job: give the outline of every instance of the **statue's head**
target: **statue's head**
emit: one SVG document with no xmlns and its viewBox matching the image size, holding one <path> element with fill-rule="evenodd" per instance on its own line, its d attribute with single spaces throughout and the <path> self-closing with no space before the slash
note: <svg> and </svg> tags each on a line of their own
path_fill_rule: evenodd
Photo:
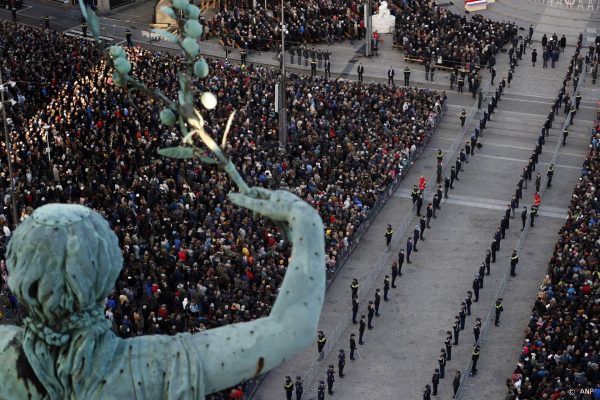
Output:
<svg viewBox="0 0 600 400">
<path fill-rule="evenodd" d="M 122 257 L 117 238 L 106 221 L 97 213 L 81 205 L 49 204 L 39 208 L 16 229 L 8 245 L 7 264 L 9 275 L 8 285 L 26 309 L 31 319 L 48 326 L 62 326 L 67 319 L 91 312 L 101 313 L 105 297 L 111 291 L 122 267 Z"/>
</svg>

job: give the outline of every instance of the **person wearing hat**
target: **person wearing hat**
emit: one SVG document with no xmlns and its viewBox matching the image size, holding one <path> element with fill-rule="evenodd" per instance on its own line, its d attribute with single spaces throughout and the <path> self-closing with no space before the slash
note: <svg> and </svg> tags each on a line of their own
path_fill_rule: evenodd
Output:
<svg viewBox="0 0 600 400">
<path fill-rule="evenodd" d="M 491 257 L 491 253 L 489 249 L 486 249 L 485 263 L 486 269 L 486 275 L 490 275 L 490 269 Z"/>
<path fill-rule="evenodd" d="M 357 324 L 356 318 L 359 306 L 358 296 L 354 296 L 352 299 L 352 322 L 353 324 Z"/>
<path fill-rule="evenodd" d="M 439 375 L 440 379 L 443 379 L 444 377 L 445 368 L 447 360 L 447 356 L 445 350 L 442 348 L 440 352 L 440 355 L 438 359 L 439 369 Z"/>
<path fill-rule="evenodd" d="M 350 345 L 350 360 L 354 361 L 355 360 L 354 355 L 355 350 L 356 352 L 356 346 L 355 335 L 353 332 L 350 336 L 350 341 L 349 339 Z"/>
<path fill-rule="evenodd" d="M 481 330 L 482 321 L 481 318 L 477 317 L 475 326 L 473 330 L 475 339 L 475 344 L 479 343 L 478 342 Z"/>
<path fill-rule="evenodd" d="M 453 380 L 453 398 L 455 398 L 457 393 L 460 386 L 461 380 L 461 372 L 458 370 L 456 370 L 455 376 Z"/>
<path fill-rule="evenodd" d="M 324 358 L 324 354 L 323 350 L 327 340 L 323 332 L 324 331 L 319 331 L 318 334 L 318 345 L 319 361 L 323 359 Z"/>
<path fill-rule="evenodd" d="M 483 287 L 484 278 L 485 272 L 485 263 L 482 262 L 479 268 L 478 274 L 479 280 L 479 288 L 482 289 Z"/>
<path fill-rule="evenodd" d="M 335 376 L 334 365 L 330 364 L 328 369 L 327 372 L 327 380 L 328 392 L 329 396 L 334 394 L 333 388 L 333 384 L 335 381 Z"/>
<path fill-rule="evenodd" d="M 368 329 L 371 330 L 373 329 L 372 322 L 373 317 L 375 314 L 375 307 L 373 303 L 373 301 L 369 301 L 368 306 Z"/>
<path fill-rule="evenodd" d="M 516 250 L 515 250 L 512 252 L 510 265 L 511 265 L 511 276 L 516 276 L 515 269 L 519 261 L 518 255 Z"/>
<path fill-rule="evenodd" d="M 459 343 L 460 322 L 460 317 L 457 315 L 456 314 L 455 319 L 453 325 L 454 341 L 454 345 L 458 345 Z M 442 375 L 443 378 L 443 372 L 441 375 Z"/>
<path fill-rule="evenodd" d="M 357 279 L 355 278 L 353 278 L 351 285 L 352 298 L 357 297 L 358 295 L 359 284 Z"/>
<path fill-rule="evenodd" d="M 552 181 L 554 170 L 554 164 L 551 163 L 547 172 L 547 179 L 548 177 L 547 186 L 548 188 L 552 187 Z"/>
<path fill-rule="evenodd" d="M 477 371 L 477 363 L 479 358 L 480 352 L 480 346 L 478 345 L 476 345 L 472 353 L 472 364 L 471 375 L 476 375 Z"/>
<path fill-rule="evenodd" d="M 400 249 L 398 256 L 398 276 L 402 276 L 401 270 L 404 262 L 405 255 L 404 253 L 404 249 Z M 394 280 L 392 280 L 392 285 L 394 288 Z"/>
<path fill-rule="evenodd" d="M 452 331 L 447 331 L 447 336 L 445 342 L 446 353 L 447 357 L 447 361 L 450 361 L 452 357 L 451 358 L 452 352 Z"/>
<path fill-rule="evenodd" d="M 433 391 L 432 395 L 435 396 L 437 395 L 437 389 L 440 381 L 439 370 L 440 369 L 436 368 L 432 377 L 432 381 Z"/>
<path fill-rule="evenodd" d="M 345 360 L 346 358 L 345 353 L 343 349 L 339 349 L 338 360 L 338 374 L 340 378 L 344 378 L 345 376 L 343 372 L 343 371 L 345 364 Z"/>
<path fill-rule="evenodd" d="M 375 316 L 378 317 L 380 316 L 379 311 L 380 304 L 381 300 L 380 288 L 377 288 L 374 296 L 374 300 Z"/>
<path fill-rule="evenodd" d="M 390 286 L 390 284 L 389 275 L 385 275 L 384 280 L 384 301 L 389 301 L 388 294 Z"/>
<path fill-rule="evenodd" d="M 392 269 L 392 277 L 391 286 L 392 288 L 396 288 L 395 282 L 398 275 L 398 263 L 397 261 L 393 261 L 391 269 Z"/>
<path fill-rule="evenodd" d="M 290 376 L 286 376 L 286 381 L 284 387 L 286 394 L 286 399 L 288 400 L 292 400 L 293 391 L 294 389 L 294 385 L 292 381 Z"/>
<path fill-rule="evenodd" d="M 460 330 L 464 330 L 466 319 L 466 304 L 465 302 L 461 302 L 461 307 L 459 312 L 460 324 Z"/>
<path fill-rule="evenodd" d="M 363 313 L 359 322 L 359 345 L 363 345 L 364 344 L 363 340 L 363 336 L 365 331 L 366 326 L 365 319 L 366 317 Z"/>
<path fill-rule="evenodd" d="M 465 300 L 466 307 L 467 311 L 467 315 L 471 315 L 472 296 L 472 291 L 467 291 L 467 297 Z"/>
<path fill-rule="evenodd" d="M 498 298 L 495 304 L 495 326 L 499 326 L 500 316 L 503 311 L 502 298 Z"/>
<path fill-rule="evenodd" d="M 523 231 L 525 227 L 527 219 L 527 214 L 528 212 L 527 207 L 523 207 L 523 211 L 521 213 L 522 227 L 521 231 Z"/>
<path fill-rule="evenodd" d="M 301 400 L 301 399 L 303 392 L 303 381 L 301 377 L 302 376 L 298 376 L 297 375 L 295 384 L 296 394 L 296 400 Z"/>
<path fill-rule="evenodd" d="M 320 400 L 325 400 L 325 382 L 322 380 L 319 381 L 318 391 L 318 395 L 317 399 Z"/>
<path fill-rule="evenodd" d="M 431 387 L 430 385 L 426 385 L 425 389 L 423 393 L 423 400 L 431 400 Z"/>
<path fill-rule="evenodd" d="M 388 224 L 387 227 L 385 234 L 386 242 L 386 246 L 390 247 L 389 246 L 391 242 L 394 231 L 393 230 L 391 224 Z"/>
<path fill-rule="evenodd" d="M 475 277 L 472 286 L 473 292 L 475 296 L 474 302 L 478 302 L 479 298 L 479 293 L 480 285 L 479 278 L 479 274 L 475 274 Z"/>
</svg>

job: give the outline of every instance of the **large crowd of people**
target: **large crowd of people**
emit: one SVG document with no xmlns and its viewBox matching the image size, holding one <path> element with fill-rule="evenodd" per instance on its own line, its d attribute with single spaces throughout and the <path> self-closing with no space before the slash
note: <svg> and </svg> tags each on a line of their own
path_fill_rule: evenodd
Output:
<svg viewBox="0 0 600 400">
<path fill-rule="evenodd" d="M 600 114 L 591 136 L 589 150 L 573 192 L 566 222 L 559 232 L 559 238 L 548 266 L 547 274 L 539 290 L 526 332 L 520 359 L 509 382 L 509 399 L 531 399 L 536 398 L 553 399 L 591 394 L 580 389 L 595 388 L 600 380 L 600 357 L 598 353 L 600 314 L 599 279 L 600 241 L 598 188 L 600 184 Z"/>
<path fill-rule="evenodd" d="M 284 9 L 286 28 L 286 43 L 296 46 L 305 44 L 330 43 L 348 38 L 353 39 L 359 39 L 365 35 L 364 23 L 356 1 L 335 0 L 321 1 L 294 1 L 285 1 Z M 268 8 L 258 5 L 254 8 L 235 8 L 231 10 L 224 10 L 216 14 L 209 23 L 209 31 L 211 35 L 218 36 L 224 44 L 252 50 L 264 51 L 277 50 L 281 41 L 281 19 L 280 4 L 276 2 L 269 2 Z"/>
<path fill-rule="evenodd" d="M 453 13 L 444 8 L 438 6 L 435 2 L 419 1 L 396 1 L 396 30 L 394 36 L 394 42 L 402 48 L 405 55 L 413 58 L 425 60 L 432 60 L 436 63 L 451 67 L 457 66 L 463 66 L 472 61 L 480 65 L 486 65 L 491 57 L 515 36 L 518 28 L 514 23 L 493 21 L 480 15 L 474 15 L 470 18 Z"/>
<path fill-rule="evenodd" d="M 226 176 L 213 166 L 159 157 L 157 149 L 174 145 L 180 140 L 177 129 L 160 125 L 158 104 L 133 92 L 114 87 L 111 68 L 103 61 L 90 41 L 0 22 L 0 54 L 4 59 L 3 80 L 17 82 L 6 94 L 19 103 L 6 109 L 12 120 L 11 135 L 17 217 L 22 221 L 37 207 L 50 202 L 79 203 L 97 210 L 108 220 L 120 240 L 125 266 L 106 305 L 106 317 L 112 321 L 115 332 L 123 337 L 198 331 L 235 322 L 254 319 L 268 314 L 284 274 L 290 250 L 277 231 L 247 211 L 233 207 L 225 195 L 234 189 Z M 445 100 L 444 94 L 421 89 L 318 79 L 313 81 L 292 74 L 287 85 L 290 150 L 286 155 L 278 151 L 273 89 L 278 73 L 266 68 L 233 66 L 225 62 L 209 60 L 211 72 L 207 79 L 193 81 L 199 91 L 211 90 L 218 96 L 221 106 L 205 115 L 209 132 L 220 137 L 230 112 L 235 109 L 237 113 L 226 151 L 250 185 L 293 190 L 319 210 L 325 223 L 327 268 L 336 269 L 338 257 L 352 242 L 354 234 L 380 196 L 399 178 L 401 171 L 429 135 Z M 182 60 L 172 55 L 131 48 L 129 55 L 135 76 L 175 97 Z M 3 254 L 13 226 L 6 146 L 1 147 L 0 189 L 2 202 L 0 250 Z M 7 295 L 5 265 L 2 261 L 3 293 Z M 55 49 L 49 57 L 46 48 Z"/>
</svg>

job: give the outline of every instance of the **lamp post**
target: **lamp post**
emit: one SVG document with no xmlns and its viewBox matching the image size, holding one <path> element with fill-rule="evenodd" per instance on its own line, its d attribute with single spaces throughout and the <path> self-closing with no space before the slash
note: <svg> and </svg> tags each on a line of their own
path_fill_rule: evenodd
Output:
<svg viewBox="0 0 600 400">
<path fill-rule="evenodd" d="M 285 152 L 288 146 L 287 123 L 286 91 L 285 64 L 285 29 L 286 29 L 284 21 L 284 1 L 282 0 L 281 3 L 281 22 L 282 26 L 281 49 L 281 77 L 279 95 L 280 98 L 278 114 L 279 120 L 279 147 L 280 151 Z"/>
<path fill-rule="evenodd" d="M 2 110 L 2 115 L 5 139 L 9 172 L 11 196 L 11 206 L 14 226 L 16 226 L 18 222 L 15 195 L 15 188 L 13 171 L 12 160 L 12 148 L 8 128 L 5 105 L 5 98 L 4 94 L 6 90 L 6 86 L 4 84 L 2 74 L 2 66 L 0 66 L 0 103 Z M 15 87 L 15 82 L 9 81 L 8 83 L 11 87 Z M 10 102 L 14 105 L 14 100 Z"/>
</svg>

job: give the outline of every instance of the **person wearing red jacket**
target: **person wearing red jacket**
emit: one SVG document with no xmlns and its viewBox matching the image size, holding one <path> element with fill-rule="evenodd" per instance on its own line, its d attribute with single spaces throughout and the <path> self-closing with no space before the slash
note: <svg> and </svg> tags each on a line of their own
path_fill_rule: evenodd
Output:
<svg viewBox="0 0 600 400">
<path fill-rule="evenodd" d="M 419 188 L 421 192 L 422 193 L 425 189 L 427 182 L 425 177 L 423 176 L 421 176 L 419 180 Z"/>
<path fill-rule="evenodd" d="M 534 206 L 538 207 L 539 208 L 541 201 L 541 197 L 539 193 L 540 192 L 536 192 L 534 196 Z"/>
</svg>

